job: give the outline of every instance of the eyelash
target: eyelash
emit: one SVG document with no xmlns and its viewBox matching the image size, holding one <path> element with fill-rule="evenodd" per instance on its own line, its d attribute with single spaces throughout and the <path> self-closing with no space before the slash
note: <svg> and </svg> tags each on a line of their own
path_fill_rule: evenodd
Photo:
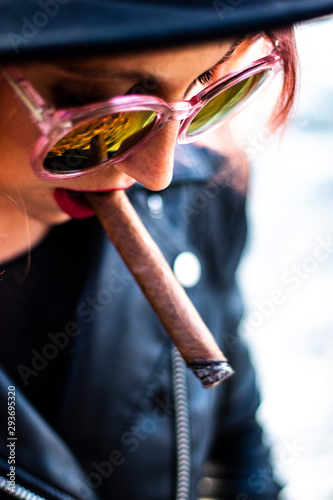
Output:
<svg viewBox="0 0 333 500">
<path fill-rule="evenodd" d="M 221 63 L 209 70 L 202 74 L 197 78 L 195 83 L 199 83 L 202 85 L 207 85 L 213 82 L 217 69 L 221 66 Z"/>
<path fill-rule="evenodd" d="M 208 84 L 209 84 L 212 82 L 214 75 L 214 71 L 212 70 L 208 70 L 197 78 L 197 82 L 198 82 L 203 85 Z"/>
</svg>

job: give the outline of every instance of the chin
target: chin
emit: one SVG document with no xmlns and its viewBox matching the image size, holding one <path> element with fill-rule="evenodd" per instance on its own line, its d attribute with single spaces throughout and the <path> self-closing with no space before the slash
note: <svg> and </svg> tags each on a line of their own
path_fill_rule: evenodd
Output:
<svg viewBox="0 0 333 500">
<path fill-rule="evenodd" d="M 54 218 L 54 220 L 50 221 L 49 224 L 52 225 L 60 225 L 65 223 L 73 219 L 73 218 L 65 214 Z"/>
<path fill-rule="evenodd" d="M 85 214 L 77 216 L 75 215 L 72 216 L 63 212 L 63 213 L 58 214 L 46 217 L 46 216 L 42 220 L 40 216 L 39 219 L 46 223 L 50 225 L 60 225 L 65 223 L 71 220 L 80 220 L 89 218 L 92 216 L 91 214 L 87 215 Z"/>
<path fill-rule="evenodd" d="M 50 226 L 56 225 L 60 225 L 67 222 L 73 218 L 63 212 L 57 211 L 57 213 L 53 212 L 54 213 L 48 213 L 45 211 L 42 215 L 40 210 L 36 211 L 32 211 L 29 213 L 29 217 L 36 220 L 41 223 Z"/>
</svg>

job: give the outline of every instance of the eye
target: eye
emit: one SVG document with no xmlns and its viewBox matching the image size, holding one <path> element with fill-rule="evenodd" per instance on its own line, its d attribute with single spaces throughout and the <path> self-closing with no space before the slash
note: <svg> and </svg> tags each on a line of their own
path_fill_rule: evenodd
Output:
<svg viewBox="0 0 333 500">
<path fill-rule="evenodd" d="M 52 101 L 57 108 L 68 108 L 77 107 L 81 106 L 85 104 L 84 99 L 80 98 L 77 94 L 69 89 L 64 87 L 56 84 L 52 86 L 51 91 Z"/>
<path fill-rule="evenodd" d="M 74 108 L 106 101 L 118 94 L 109 84 L 101 85 L 94 85 L 87 82 L 85 85 L 80 82 L 60 82 L 62 81 L 53 83 L 50 90 L 51 94 L 51 101 L 55 106 L 57 108 Z"/>
</svg>

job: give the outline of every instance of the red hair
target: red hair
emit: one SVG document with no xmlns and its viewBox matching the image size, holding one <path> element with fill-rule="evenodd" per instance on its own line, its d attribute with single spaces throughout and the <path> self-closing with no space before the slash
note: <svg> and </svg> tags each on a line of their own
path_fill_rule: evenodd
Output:
<svg viewBox="0 0 333 500">
<path fill-rule="evenodd" d="M 287 28 L 274 29 L 258 34 L 250 34 L 240 39 L 236 46 L 234 54 L 235 59 L 242 56 L 246 51 L 259 37 L 263 35 L 271 41 L 274 46 L 277 43 L 278 50 L 283 62 L 283 76 L 282 83 L 278 98 L 270 116 L 268 123 L 268 127 L 272 133 L 286 125 L 287 121 L 291 114 L 295 100 L 298 83 L 298 58 L 294 30 L 292 26 Z M 208 143 L 203 140 L 203 144 L 215 150 L 224 156 L 224 161 L 223 166 L 215 176 L 214 182 L 226 184 L 245 194 L 248 186 L 248 161 L 244 153 L 238 148 L 230 131 L 227 126 L 216 132 L 213 142 Z M 224 133 L 224 141 L 218 138 L 218 133 Z M 228 147 L 226 152 L 224 148 L 227 142 Z"/>
<path fill-rule="evenodd" d="M 271 41 L 274 46 L 277 43 L 278 50 L 283 62 L 283 69 L 284 73 L 282 86 L 277 104 L 273 110 L 270 120 L 270 124 L 272 131 L 276 131 L 280 127 L 286 122 L 292 110 L 295 99 L 297 86 L 298 66 L 298 58 L 294 31 L 293 27 L 268 30 L 261 33 L 247 35 L 238 42 L 235 52 L 235 58 L 241 56 L 259 37 L 263 35 Z"/>
<path fill-rule="evenodd" d="M 267 31 L 264 33 L 274 44 L 277 39 L 279 52 L 284 64 L 284 75 L 280 98 L 279 98 L 271 116 L 270 123 L 272 130 L 276 130 L 284 124 L 292 111 L 295 98 L 298 81 L 298 58 L 294 31 L 292 27 L 286 28 Z"/>
</svg>

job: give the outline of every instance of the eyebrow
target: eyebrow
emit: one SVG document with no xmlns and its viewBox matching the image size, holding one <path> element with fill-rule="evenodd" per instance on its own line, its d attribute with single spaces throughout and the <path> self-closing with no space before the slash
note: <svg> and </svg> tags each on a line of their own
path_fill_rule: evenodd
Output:
<svg viewBox="0 0 333 500">
<path fill-rule="evenodd" d="M 218 65 L 220 65 L 224 63 L 231 58 L 231 57 L 240 44 L 245 40 L 245 37 L 243 36 L 235 39 L 235 40 L 228 51 L 226 53 L 221 59 L 219 62 L 214 65 L 211 69 L 212 69 Z"/>
<path fill-rule="evenodd" d="M 79 77 L 84 77 L 90 80 L 96 79 L 96 80 L 119 79 L 134 81 L 133 80 L 140 82 L 143 77 L 148 78 L 155 79 L 154 75 L 144 74 L 139 71 L 126 71 L 120 72 L 108 71 L 104 69 L 89 70 L 89 76 L 79 67 L 72 66 L 59 68 L 63 71 Z M 204 72 L 203 74 L 220 65 L 226 62 L 232 55 L 241 42 L 244 40 L 244 37 L 240 38 L 239 36 L 233 43 L 225 55 L 215 64 L 209 69 Z"/>
<path fill-rule="evenodd" d="M 105 70 L 87 70 L 85 73 L 82 69 L 73 67 L 67 68 L 59 68 L 63 71 L 69 75 L 80 77 L 84 77 L 85 79 L 92 80 L 94 79 L 99 80 L 117 79 L 140 80 L 143 78 L 143 74 L 139 71 L 117 72 L 112 71 L 109 72 Z"/>
<path fill-rule="evenodd" d="M 210 68 L 201 74 L 198 78 L 199 78 L 209 72 L 226 62 L 230 59 L 238 47 L 245 39 L 245 37 L 238 37 L 233 43 L 230 48 L 222 58 L 215 64 Z"/>
<path fill-rule="evenodd" d="M 197 77 L 197 79 L 191 83 L 184 93 L 184 96 L 189 93 L 192 88 L 199 79 L 205 76 L 205 75 L 229 60 L 237 48 L 245 39 L 245 37 L 238 37 L 233 43 L 230 48 L 222 58 L 215 64 L 210 68 Z"/>
</svg>

